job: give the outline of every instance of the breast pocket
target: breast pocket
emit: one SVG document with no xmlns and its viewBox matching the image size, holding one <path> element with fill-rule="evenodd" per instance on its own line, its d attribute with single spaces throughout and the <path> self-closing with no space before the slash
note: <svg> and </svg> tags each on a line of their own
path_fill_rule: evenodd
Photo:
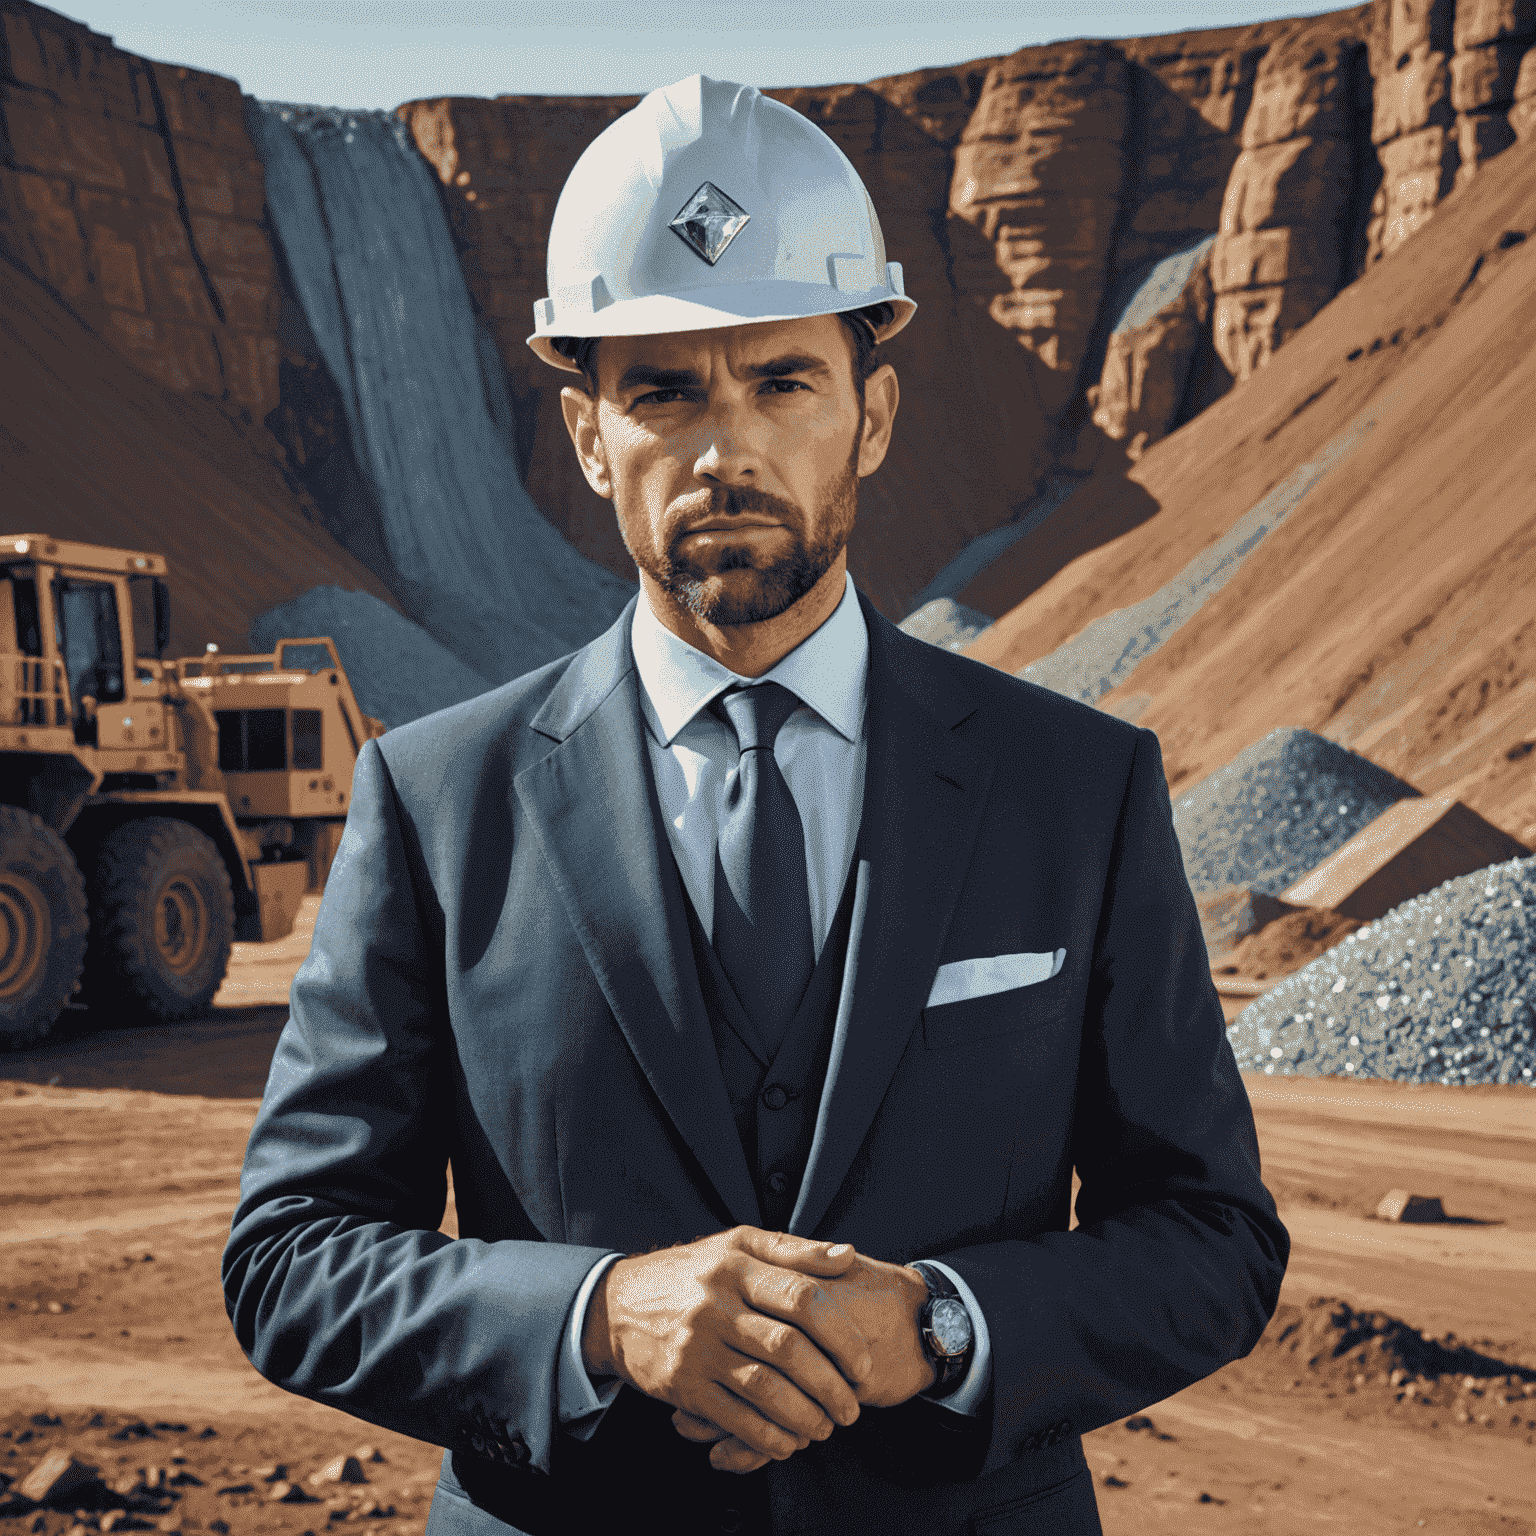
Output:
<svg viewBox="0 0 1536 1536">
<path fill-rule="evenodd" d="M 1043 982 L 924 1008 L 922 1015 L 923 1042 L 928 1049 L 951 1049 L 989 1038 L 1013 1035 L 1062 1023 L 1069 1005 L 1066 974 Z"/>
</svg>

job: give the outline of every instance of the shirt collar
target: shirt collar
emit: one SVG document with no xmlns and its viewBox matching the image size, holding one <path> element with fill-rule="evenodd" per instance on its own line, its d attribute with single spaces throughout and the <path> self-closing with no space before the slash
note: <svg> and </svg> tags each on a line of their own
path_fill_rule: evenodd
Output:
<svg viewBox="0 0 1536 1536">
<path fill-rule="evenodd" d="M 653 615 L 642 589 L 632 624 L 631 645 L 644 696 L 651 706 L 652 723 L 664 746 L 711 701 L 730 686 L 771 680 L 787 687 L 850 742 L 856 742 L 862 718 L 868 662 L 868 633 L 851 575 L 845 572 L 845 592 L 836 609 L 814 632 L 759 679 L 741 677 L 673 633 Z"/>
</svg>

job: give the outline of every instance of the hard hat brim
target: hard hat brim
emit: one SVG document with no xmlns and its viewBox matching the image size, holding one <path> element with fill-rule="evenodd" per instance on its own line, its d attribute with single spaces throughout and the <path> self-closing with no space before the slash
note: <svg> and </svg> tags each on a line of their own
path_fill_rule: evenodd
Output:
<svg viewBox="0 0 1536 1536">
<path fill-rule="evenodd" d="M 696 331 L 841 314 L 883 303 L 894 310 L 893 318 L 877 330 L 876 343 L 883 343 L 905 327 L 917 310 L 916 302 L 884 284 L 862 293 L 849 293 L 833 287 L 783 280 L 763 280 L 745 284 L 695 289 L 696 299 L 684 293 L 644 296 L 612 303 L 585 315 L 565 312 L 558 323 L 547 330 L 538 324 L 525 343 L 545 361 L 564 372 L 581 373 L 577 365 L 554 348 L 555 339 L 568 337 L 637 336 Z"/>
</svg>

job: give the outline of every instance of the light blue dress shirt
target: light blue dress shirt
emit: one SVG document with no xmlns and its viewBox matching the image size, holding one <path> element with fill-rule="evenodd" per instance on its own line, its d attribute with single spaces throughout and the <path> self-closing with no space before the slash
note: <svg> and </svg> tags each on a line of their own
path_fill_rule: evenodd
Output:
<svg viewBox="0 0 1536 1536">
<path fill-rule="evenodd" d="M 840 604 L 817 630 L 765 674 L 803 700 L 775 739 L 774 753 L 804 826 L 813 942 L 818 960 L 846 881 L 860 822 L 867 750 L 863 729 L 867 688 L 869 636 L 850 574 Z M 706 933 L 712 935 L 716 835 L 739 759 L 735 735 L 705 707 L 730 686 L 761 681 L 739 676 L 668 630 L 652 613 L 642 592 L 633 620 L 632 643 L 651 765 L 667 835 L 689 897 Z M 615 1252 L 600 1259 L 586 1275 L 573 1303 L 558 1364 L 557 1416 L 570 1434 L 588 1440 L 622 1384 L 617 1378 L 599 1378 L 601 1391 L 582 1363 L 581 1340 L 588 1301 L 603 1272 L 623 1255 Z M 953 1282 L 970 1312 L 975 1336 L 967 1377 L 938 1405 L 973 1416 L 986 1392 L 990 1373 L 990 1339 L 976 1299 L 960 1275 L 946 1265 L 928 1259 Z"/>
</svg>

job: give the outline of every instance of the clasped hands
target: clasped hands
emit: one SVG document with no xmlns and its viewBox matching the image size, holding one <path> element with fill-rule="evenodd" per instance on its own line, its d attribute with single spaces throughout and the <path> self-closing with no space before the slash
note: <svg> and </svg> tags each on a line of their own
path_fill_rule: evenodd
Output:
<svg viewBox="0 0 1536 1536">
<path fill-rule="evenodd" d="M 589 1302 L 582 1335 L 583 1360 L 592 1375 L 611 1376 L 674 1406 L 673 1426 L 690 1441 L 713 1442 L 709 1461 L 717 1470 L 745 1473 L 790 1455 L 856 1420 L 861 1406 L 893 1407 L 932 1385 L 938 1374 L 922 1347 L 918 1318 L 928 1291 L 917 1270 L 864 1257 L 848 1246 L 742 1226 L 689 1243 L 619 1260 L 604 1273 Z"/>
</svg>

